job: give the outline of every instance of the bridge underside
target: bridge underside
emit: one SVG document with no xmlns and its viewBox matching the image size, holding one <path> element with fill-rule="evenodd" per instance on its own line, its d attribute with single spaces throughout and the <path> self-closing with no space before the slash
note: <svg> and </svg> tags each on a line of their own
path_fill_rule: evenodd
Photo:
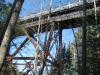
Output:
<svg viewBox="0 0 100 75">
<path fill-rule="evenodd" d="M 83 21 L 83 16 L 84 18 L 82 7 L 84 7 L 80 4 L 69 8 L 65 8 L 58 11 L 54 11 L 50 13 L 48 12 L 43 14 L 37 15 L 37 16 L 25 19 L 22 19 L 21 22 L 18 22 L 18 26 L 20 26 L 26 28 L 26 32 L 28 33 L 24 34 L 27 36 L 26 40 L 22 42 L 22 43 L 17 49 L 16 44 L 13 43 L 13 44 L 16 48 L 16 50 L 11 56 L 7 56 L 7 62 L 14 60 L 25 60 L 23 61 L 30 60 L 34 60 L 37 58 L 33 57 L 16 57 L 16 54 L 20 52 L 20 51 L 25 45 L 28 41 L 34 46 L 36 50 L 38 50 L 37 47 L 40 46 L 39 48 L 41 52 L 42 49 L 40 48 L 42 48 L 40 44 L 37 44 L 37 39 L 36 39 L 29 34 L 28 32 L 31 32 L 33 35 L 33 33 L 37 33 L 38 32 L 39 24 L 40 26 L 40 32 L 44 32 L 52 30 L 52 31 L 57 30 L 59 31 L 55 34 L 56 37 L 53 37 L 53 33 L 51 32 L 48 37 L 48 39 L 45 35 L 46 40 L 46 44 L 44 43 L 43 51 L 44 50 L 45 50 L 44 52 L 44 56 L 46 56 L 46 58 L 45 63 L 46 62 L 53 64 L 53 66 L 58 68 L 58 66 L 61 64 L 57 64 L 58 62 L 54 61 L 56 62 L 51 62 L 51 61 L 47 59 L 48 56 L 51 56 L 47 50 L 52 51 L 48 49 L 50 48 L 48 47 L 51 47 L 52 43 L 52 41 L 55 41 L 55 38 L 58 36 L 60 37 L 56 40 L 60 40 L 57 42 L 59 42 L 59 46 L 57 52 L 61 53 L 60 52 L 60 50 L 59 52 L 61 45 L 62 47 L 62 29 L 68 29 L 73 28 L 82 27 Z M 86 17 L 87 17 L 88 26 L 92 25 L 96 25 L 98 24 L 99 26 L 100 22 L 100 1 L 98 0 L 97 1 L 96 16 L 95 15 L 94 11 L 95 11 L 93 2 L 91 3 L 87 3 L 86 7 L 87 9 L 87 13 Z M 27 62 L 23 63 L 12 63 L 15 65 L 27 65 Z M 55 59 L 51 57 L 50 57 L 53 61 Z M 52 65 L 45 65 L 44 63 L 44 66 L 50 66 Z M 30 64 L 29 62 L 29 66 L 35 64 Z M 39 60 L 41 59 L 37 57 L 38 61 Z M 97 19 L 96 21 L 95 16 Z M 47 51 L 47 55 L 46 54 Z M 39 64 L 41 64 L 40 62 Z M 56 66 L 55 65 L 56 63 Z"/>
<path fill-rule="evenodd" d="M 38 16 L 40 15 L 36 15 L 35 17 L 23 20 L 18 24 L 21 25 L 21 26 L 26 28 L 27 29 L 32 30 L 36 33 L 38 29 L 39 23 L 41 26 L 41 32 L 45 32 L 47 27 L 50 27 L 51 27 L 53 22 L 54 26 L 55 31 L 56 30 L 58 29 L 58 25 L 63 29 L 74 28 L 83 26 L 82 25 L 82 18 L 83 16 L 82 5 L 78 5 L 74 7 L 70 7 L 70 9 L 66 7 L 66 9 L 62 9 L 62 10 L 49 13 L 44 14 L 40 14 L 41 18 L 40 16 L 40 20 Z M 87 3 L 87 7 L 86 5 L 87 11 L 87 15 L 88 25 L 95 25 L 95 15 L 94 10 L 95 12 L 93 2 L 91 3 Z M 97 6 L 96 11 L 97 9 L 96 13 L 97 11 L 97 17 L 96 15 L 97 19 L 97 23 L 100 24 L 99 18 L 100 16 L 100 6 L 99 8 L 100 4 L 100 1 L 97 0 Z M 49 16 L 50 14 L 49 18 L 50 17 L 48 20 L 48 14 Z M 49 31 L 50 28 L 47 30 Z"/>
<path fill-rule="evenodd" d="M 60 28 L 65 29 L 75 28 L 83 26 L 82 25 L 82 17 L 78 18 L 75 18 L 67 20 L 59 21 L 53 21 L 54 29 L 54 30 L 58 30 L 58 26 L 60 26 Z M 41 30 L 39 31 L 44 32 L 48 29 L 48 31 L 50 31 L 49 27 L 50 29 L 52 25 L 50 24 L 53 22 L 49 22 L 41 25 Z M 93 15 L 89 15 L 87 18 L 88 22 L 89 27 L 91 25 L 95 25 L 95 20 Z M 25 27 L 25 28 L 31 31 L 31 30 L 34 30 L 31 32 L 33 32 L 37 33 L 38 27 L 38 25 L 36 26 L 28 24 L 30 25 L 26 26 Z M 99 15 L 98 18 L 97 23 L 100 24 L 100 20 L 99 17 L 100 19 Z M 48 27 L 48 28 L 47 29 L 47 27 Z"/>
</svg>

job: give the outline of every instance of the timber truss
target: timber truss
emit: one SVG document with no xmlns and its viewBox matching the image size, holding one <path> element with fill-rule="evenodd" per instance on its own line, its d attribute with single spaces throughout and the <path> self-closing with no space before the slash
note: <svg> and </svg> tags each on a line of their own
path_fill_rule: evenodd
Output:
<svg viewBox="0 0 100 75">
<path fill-rule="evenodd" d="M 66 57 L 62 57 L 63 51 L 65 47 L 64 46 L 62 43 L 62 30 L 65 29 L 81 27 L 82 25 L 82 19 L 84 16 L 83 12 L 84 14 L 82 7 L 83 9 L 83 1 L 79 1 L 79 2 L 68 5 L 67 5 L 54 9 L 49 10 L 52 12 L 46 11 L 41 12 L 43 13 L 32 14 L 32 15 L 21 18 L 20 17 L 20 21 L 18 21 L 17 26 L 21 27 L 26 37 L 24 39 L 18 46 L 16 42 L 15 44 L 14 40 L 11 41 L 11 47 L 14 47 L 15 50 L 13 50 L 14 52 L 10 54 L 6 55 L 5 61 L 5 64 L 11 64 L 15 66 L 25 65 L 24 66 L 22 70 L 21 68 L 22 73 L 24 73 L 24 75 L 32 74 L 33 75 L 42 75 L 44 72 L 45 71 L 51 75 L 55 73 L 61 74 L 62 69 L 64 66 L 68 66 Z M 89 25 L 94 25 L 95 23 L 95 21 L 94 16 L 95 18 L 94 11 L 94 4 L 93 0 L 89 0 L 86 2 L 85 9 L 86 7 L 87 20 Z M 100 0 L 96 0 L 96 6 L 97 22 L 99 25 L 100 9 Z M 24 56 L 22 52 L 26 52 L 23 50 L 25 49 L 27 45 L 28 47 L 30 43 L 31 45 L 31 51 L 28 48 L 26 54 L 28 54 L 28 56 Z M 43 39 L 41 39 L 39 38 L 41 33 L 42 33 L 46 34 L 44 35 Z M 53 49 L 52 49 L 55 45 L 55 53 L 54 55 L 51 53 Z M 23 60 L 24 62 L 25 63 L 15 61 L 18 60 L 19 61 Z M 31 53 L 32 53 L 34 54 L 30 56 Z M 41 40 L 44 40 L 42 43 Z M 28 53 L 29 51 L 30 53 Z M 33 50 L 35 51 L 32 51 Z"/>
</svg>

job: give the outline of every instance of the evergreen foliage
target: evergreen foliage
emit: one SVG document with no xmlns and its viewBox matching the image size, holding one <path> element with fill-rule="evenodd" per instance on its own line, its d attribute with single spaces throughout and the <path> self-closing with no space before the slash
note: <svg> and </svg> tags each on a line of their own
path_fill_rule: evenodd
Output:
<svg viewBox="0 0 100 75">
<path fill-rule="evenodd" d="M 99 65 L 100 61 L 100 25 L 95 25 L 97 26 L 88 26 L 87 29 L 87 68 L 88 72 L 87 70 L 88 75 L 99 75 L 100 73 L 100 63 Z M 82 62 L 81 59 L 82 61 L 82 29 L 80 28 L 79 27 L 78 32 L 76 32 L 77 41 L 78 47 L 77 46 L 78 50 L 78 53 L 79 57 L 78 58 L 80 59 L 80 63 L 75 62 L 77 63 L 76 64 L 81 66 Z M 67 54 L 67 60 L 70 60 L 66 62 L 69 64 L 69 66 L 66 67 L 64 72 L 66 72 L 68 74 L 67 70 L 68 72 L 69 70 L 68 69 L 70 65 L 70 68 L 71 70 L 71 66 L 76 66 L 71 64 L 73 63 L 69 61 L 73 61 L 73 59 L 69 59 L 74 57 L 73 56 L 73 55 L 71 55 L 71 54 L 73 54 L 74 51 L 73 51 L 75 48 L 75 41 L 73 41 L 73 42 L 70 46 L 71 56 L 72 57 L 69 56 L 69 52 L 69 48 L 67 48 L 68 52 L 67 51 L 68 56 Z M 75 72 L 73 71 L 79 72 L 78 66 L 77 66 L 70 72 Z M 77 56 L 76 59 L 77 61 Z M 71 75 L 70 73 L 69 75 Z"/>
</svg>

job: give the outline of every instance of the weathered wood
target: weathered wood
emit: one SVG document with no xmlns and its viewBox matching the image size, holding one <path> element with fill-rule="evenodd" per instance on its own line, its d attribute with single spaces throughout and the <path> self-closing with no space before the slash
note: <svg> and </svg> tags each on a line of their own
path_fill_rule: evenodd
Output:
<svg viewBox="0 0 100 75">
<path fill-rule="evenodd" d="M 26 38 L 22 43 L 15 51 L 12 55 L 12 56 L 16 56 L 16 54 L 20 51 L 22 47 L 24 47 L 26 43 L 28 40 L 28 38 Z M 13 44 L 14 44 L 14 43 L 13 42 Z"/>
<path fill-rule="evenodd" d="M 2 42 L 1 44 L 0 51 L 0 69 L 2 67 L 4 59 L 5 59 L 5 56 L 8 50 L 8 48 L 10 44 L 10 41 L 12 40 L 10 40 L 16 25 L 17 20 L 19 15 L 19 13 L 21 9 L 22 5 L 24 1 L 25 0 L 17 0 L 16 3 L 13 13 L 10 20 L 7 28 Z"/>
<path fill-rule="evenodd" d="M 80 8 L 83 6 L 83 1 L 81 0 L 81 1 L 74 3 L 66 5 L 59 7 L 58 7 L 54 9 L 52 7 L 51 11 L 46 10 L 48 11 L 43 11 L 41 15 L 41 11 L 40 13 L 33 14 L 20 18 L 20 19 L 22 23 L 25 22 L 29 22 L 29 20 L 30 20 L 34 21 L 38 20 L 38 17 L 41 16 L 45 18 L 46 17 L 48 17 L 50 11 L 51 13 L 50 12 L 51 15 L 49 16 L 53 17 L 59 15 L 66 14 L 67 12 L 67 14 L 75 11 L 79 11 L 83 9 Z M 93 0 L 88 0 L 86 6 L 87 4 L 86 8 L 88 8 L 86 9 L 93 8 Z M 96 0 L 97 6 L 99 6 L 100 4 L 99 5 L 99 0 Z M 32 20 L 32 19 L 33 19 L 34 20 Z"/>
<path fill-rule="evenodd" d="M 70 25 L 71 23 L 73 26 L 74 27 L 80 27 L 81 25 L 82 19 L 81 18 L 83 17 L 83 13 L 82 9 L 81 9 L 83 5 L 81 1 L 80 3 L 72 4 L 71 4 L 70 8 L 67 4 L 67 7 L 66 5 L 64 6 L 60 9 L 58 8 L 54 10 L 51 10 L 51 12 L 52 16 L 51 16 L 49 21 L 46 19 L 49 17 L 47 17 L 49 13 L 50 12 L 45 11 L 43 12 L 41 20 L 41 26 L 43 31 L 45 31 L 46 25 L 51 22 L 55 22 L 55 27 L 56 26 L 58 25 L 56 23 L 59 22 L 60 26 L 62 26 L 63 29 L 70 28 Z M 23 18 L 20 19 L 22 20 L 21 23 L 18 25 L 21 25 L 25 27 L 26 28 L 33 28 L 34 31 L 36 27 L 37 29 L 38 23 L 38 19 L 39 21 L 38 16 L 40 16 L 40 14 L 32 14 L 34 15 L 27 16 Z M 90 19 L 90 16 L 93 16 L 94 9 L 93 5 L 93 0 L 92 1 L 92 2 L 88 3 L 86 7 L 86 11 L 88 11 L 86 13 L 89 17 L 88 16 L 88 20 L 91 26 L 92 23 L 93 25 L 94 23 L 94 18 L 92 18 Z M 96 4 L 97 2 L 97 10 L 96 8 L 97 12 L 97 16 L 99 16 L 100 8 L 100 1 L 98 0 L 97 0 Z M 69 24 L 68 22 L 70 22 L 70 24 Z M 91 20 L 93 21 L 90 21 Z"/>
<path fill-rule="evenodd" d="M 62 30 L 61 26 L 58 26 L 59 39 L 59 44 L 58 55 L 57 54 L 58 58 L 57 61 L 60 66 L 58 69 L 57 74 L 58 75 L 62 75 L 62 65 L 63 67 L 62 61 L 62 57 L 61 59 L 62 53 Z M 59 24 L 58 23 L 58 25 L 59 25 Z"/>
<path fill-rule="evenodd" d="M 34 57 L 12 57 L 13 60 L 34 60 L 36 58 Z"/>
<path fill-rule="evenodd" d="M 47 24 L 50 23 L 54 22 L 55 24 L 55 28 L 56 26 L 55 30 L 57 30 L 57 22 L 59 22 L 59 23 L 62 28 L 62 29 L 66 29 L 70 28 L 70 25 L 73 25 L 73 28 L 80 27 L 81 27 L 81 25 L 82 19 L 81 19 L 83 16 L 83 11 L 75 11 L 77 12 L 73 12 L 68 14 L 64 14 L 59 16 L 51 17 L 49 21 L 47 21 L 47 18 L 41 19 L 41 26 L 43 31 L 41 32 L 45 32 L 46 31 L 45 27 L 46 29 L 46 25 L 51 26 Z M 38 26 L 38 20 L 30 22 L 28 22 L 25 24 L 21 24 L 23 28 L 23 26 L 26 28 L 32 28 L 34 30 L 36 30 L 36 29 Z M 94 9 L 89 9 L 88 11 L 87 9 L 88 20 L 87 20 L 89 23 L 89 25 L 92 25 L 96 23 L 93 21 L 95 21 L 93 17 L 94 16 L 93 13 Z M 98 14 L 97 18 L 99 18 L 100 7 L 97 7 L 97 16 Z M 34 32 L 36 33 L 38 31 Z M 99 21 L 98 22 L 99 24 Z"/>
<path fill-rule="evenodd" d="M 83 0 L 83 16 L 82 29 L 82 68 L 81 72 L 82 74 L 80 75 L 88 75 L 87 72 L 87 51 L 86 46 L 87 42 L 86 44 L 87 36 L 87 28 L 88 24 L 87 20 L 86 7 L 86 0 Z"/>
</svg>

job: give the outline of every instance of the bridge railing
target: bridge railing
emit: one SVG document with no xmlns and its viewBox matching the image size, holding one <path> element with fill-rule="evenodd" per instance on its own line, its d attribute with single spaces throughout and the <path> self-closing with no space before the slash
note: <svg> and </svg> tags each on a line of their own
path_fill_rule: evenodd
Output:
<svg viewBox="0 0 100 75">
<path fill-rule="evenodd" d="M 82 5 L 83 5 L 83 0 L 79 0 L 78 2 L 66 5 L 53 9 L 51 9 L 51 13 L 53 13 L 59 11 L 68 9 Z M 23 21 L 33 18 L 38 17 L 41 15 L 49 14 L 50 11 L 49 10 L 45 10 L 45 11 L 37 13 L 32 14 L 28 16 L 22 17 L 20 17 L 20 20 Z M 87 3 L 90 3 L 94 1 L 94 0 L 87 0 Z M 99 0 L 96 0 L 97 1 Z"/>
</svg>

